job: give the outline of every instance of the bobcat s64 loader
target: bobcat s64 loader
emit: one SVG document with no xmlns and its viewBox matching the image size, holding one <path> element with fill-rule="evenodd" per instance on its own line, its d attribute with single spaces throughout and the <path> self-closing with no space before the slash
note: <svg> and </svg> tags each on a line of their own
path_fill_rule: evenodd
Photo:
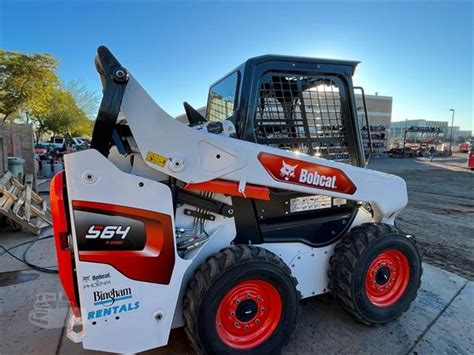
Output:
<svg viewBox="0 0 474 355">
<path fill-rule="evenodd" d="M 65 171 L 55 176 L 51 184 L 51 204 L 60 278 L 72 308 L 67 330 L 67 336 L 87 349 L 126 353 L 137 352 L 166 345 L 171 329 L 184 326 L 193 346 L 198 353 L 276 353 L 287 341 L 297 325 L 300 299 L 330 292 L 348 312 L 365 324 L 382 324 L 392 320 L 408 309 L 420 286 L 421 260 L 413 238 L 394 227 L 394 220 L 407 203 L 406 184 L 401 178 L 367 169 L 352 79 L 357 62 L 269 55 L 250 59 L 210 87 L 205 117 L 185 102 L 188 125 L 177 121 L 158 106 L 137 81 L 105 47 L 99 47 L 96 66 L 103 84 L 103 97 L 94 128 L 91 149 L 65 156 Z"/>
</svg>

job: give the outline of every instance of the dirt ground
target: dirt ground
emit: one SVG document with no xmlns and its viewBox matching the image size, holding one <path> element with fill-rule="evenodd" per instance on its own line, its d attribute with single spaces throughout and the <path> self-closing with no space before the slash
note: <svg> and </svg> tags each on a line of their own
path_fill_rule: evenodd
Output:
<svg viewBox="0 0 474 355">
<path fill-rule="evenodd" d="M 470 280 L 474 280 L 474 173 L 464 168 L 466 164 L 467 154 L 456 153 L 450 158 L 438 158 L 432 163 L 424 159 L 379 159 L 370 163 L 369 168 L 401 176 L 407 183 L 409 200 L 408 205 L 397 219 L 397 226 L 407 233 L 415 235 L 423 257 L 424 261 L 462 276 Z"/>
</svg>

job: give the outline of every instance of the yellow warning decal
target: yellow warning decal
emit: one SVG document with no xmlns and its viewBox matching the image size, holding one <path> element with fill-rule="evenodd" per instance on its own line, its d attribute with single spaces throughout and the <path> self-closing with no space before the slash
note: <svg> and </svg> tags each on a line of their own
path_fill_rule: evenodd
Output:
<svg viewBox="0 0 474 355">
<path fill-rule="evenodd" d="M 150 151 L 147 153 L 146 160 L 147 161 L 153 164 L 157 165 L 161 167 L 165 167 L 168 158 L 165 157 L 151 151 Z"/>
</svg>

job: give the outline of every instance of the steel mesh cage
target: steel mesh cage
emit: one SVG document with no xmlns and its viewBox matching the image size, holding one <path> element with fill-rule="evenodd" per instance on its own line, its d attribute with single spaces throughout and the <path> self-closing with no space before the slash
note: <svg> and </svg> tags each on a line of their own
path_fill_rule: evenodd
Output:
<svg viewBox="0 0 474 355">
<path fill-rule="evenodd" d="M 259 92 L 259 103 L 255 118 L 255 126 L 257 141 L 259 143 L 306 154 L 351 164 L 341 105 L 340 88 L 330 77 L 276 74 L 270 73 L 261 78 Z"/>
</svg>

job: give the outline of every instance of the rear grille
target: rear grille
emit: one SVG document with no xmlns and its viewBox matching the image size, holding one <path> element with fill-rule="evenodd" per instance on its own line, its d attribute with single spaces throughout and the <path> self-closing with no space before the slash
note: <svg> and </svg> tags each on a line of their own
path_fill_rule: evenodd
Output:
<svg viewBox="0 0 474 355">
<path fill-rule="evenodd" d="M 262 77 L 260 85 L 259 102 L 255 118 L 255 129 L 258 143 L 342 162 L 351 163 L 347 145 L 347 141 L 341 109 L 341 99 L 339 94 L 340 90 L 336 83 L 328 77 L 272 74 L 271 73 Z"/>
</svg>

